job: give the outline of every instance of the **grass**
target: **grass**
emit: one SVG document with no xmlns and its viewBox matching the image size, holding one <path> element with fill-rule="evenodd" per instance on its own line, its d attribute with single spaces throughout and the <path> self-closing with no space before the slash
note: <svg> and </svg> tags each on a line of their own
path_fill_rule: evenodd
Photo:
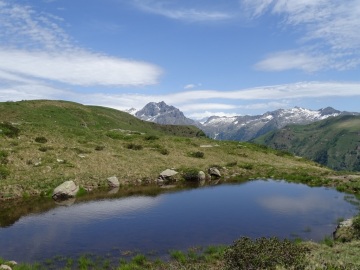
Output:
<svg viewBox="0 0 360 270">
<path fill-rule="evenodd" d="M 333 181 L 325 180 L 335 172 L 307 160 L 281 154 L 276 151 L 266 147 L 252 144 L 227 141 L 216 141 L 217 147 L 203 148 L 199 146 L 214 144 L 213 140 L 203 137 L 196 127 L 162 126 L 142 121 L 122 112 L 106 108 L 80 105 L 75 103 L 59 101 L 22 101 L 24 102 L 0 103 L 3 123 L 9 130 L 11 126 L 17 136 L 0 136 L 2 159 L 8 160 L 7 164 L 0 165 L 0 199 L 19 198 L 26 192 L 30 196 L 43 196 L 63 181 L 74 180 L 76 184 L 86 189 L 92 189 L 105 186 L 107 177 L 115 175 L 131 184 L 135 184 L 146 178 L 153 182 L 160 172 L 168 168 L 196 168 L 205 172 L 213 163 L 221 168 L 227 167 L 222 180 L 247 179 L 261 177 L 265 178 L 272 177 L 307 183 L 311 185 L 324 184 L 331 186 Z M 358 182 L 338 183 L 345 191 L 357 188 Z"/>
</svg>

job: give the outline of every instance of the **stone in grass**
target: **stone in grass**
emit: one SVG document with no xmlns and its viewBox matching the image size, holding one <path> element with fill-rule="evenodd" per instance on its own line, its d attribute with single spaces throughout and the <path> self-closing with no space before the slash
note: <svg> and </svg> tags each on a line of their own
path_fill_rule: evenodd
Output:
<svg viewBox="0 0 360 270">
<path fill-rule="evenodd" d="M 116 188 L 120 186 L 120 184 L 118 178 L 116 176 L 112 176 L 112 177 L 107 178 L 107 181 L 110 188 Z"/>
<path fill-rule="evenodd" d="M 12 268 L 10 266 L 6 265 L 0 265 L 0 269 L 3 270 L 12 270 Z"/>
<path fill-rule="evenodd" d="M 55 200 L 63 200 L 71 197 L 75 197 L 75 196 L 79 190 L 79 186 L 78 186 L 71 180 L 70 180 L 63 183 L 54 189 L 52 197 Z"/>
<path fill-rule="evenodd" d="M 221 173 L 220 172 L 217 168 L 213 167 L 211 168 L 209 168 L 208 173 L 212 176 L 216 177 L 214 178 L 219 178 L 221 177 Z"/>
</svg>

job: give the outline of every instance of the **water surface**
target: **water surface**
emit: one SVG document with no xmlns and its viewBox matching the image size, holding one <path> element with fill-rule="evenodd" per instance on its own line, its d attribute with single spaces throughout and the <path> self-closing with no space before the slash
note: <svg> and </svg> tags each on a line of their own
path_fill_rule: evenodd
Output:
<svg viewBox="0 0 360 270">
<path fill-rule="evenodd" d="M 0 229 L 0 256 L 7 259 L 32 262 L 39 261 L 59 255 L 75 257 L 85 253 L 121 255 L 127 251 L 136 251 L 155 254 L 159 256 L 166 254 L 173 249 L 185 249 L 196 246 L 205 246 L 217 244 L 229 244 L 241 236 L 257 237 L 264 236 L 277 236 L 283 238 L 294 238 L 298 237 L 318 241 L 332 234 L 337 219 L 351 217 L 357 213 L 356 207 L 343 199 L 345 194 L 326 188 L 311 188 L 304 185 L 271 180 L 258 180 L 239 184 L 227 184 L 161 194 L 157 196 L 134 196 L 123 198 L 101 200 L 75 204 L 71 206 L 59 206 L 44 213 L 29 215 L 21 218 L 11 226 Z"/>
</svg>

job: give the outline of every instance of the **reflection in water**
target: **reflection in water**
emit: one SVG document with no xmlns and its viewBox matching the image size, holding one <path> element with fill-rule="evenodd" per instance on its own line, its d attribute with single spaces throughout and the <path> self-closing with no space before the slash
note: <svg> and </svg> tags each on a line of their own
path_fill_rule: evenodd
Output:
<svg viewBox="0 0 360 270">
<path fill-rule="evenodd" d="M 172 249 L 186 249 L 192 246 L 203 246 L 215 244 L 228 244 L 241 236 L 257 237 L 266 236 L 291 237 L 295 235 L 307 239 L 320 240 L 331 234 L 335 226 L 334 221 L 340 217 L 347 218 L 357 213 L 355 207 L 344 200 L 344 194 L 323 188 L 312 188 L 298 184 L 291 184 L 281 181 L 263 181 L 259 180 L 235 185 L 221 185 L 164 194 L 154 197 L 142 196 L 78 203 L 68 207 L 58 207 L 47 212 L 24 217 L 12 226 L 7 228 L 0 228 L 0 253 L 2 257 L 22 261 L 42 260 L 56 255 L 77 256 L 86 252 L 102 255 L 117 249 L 116 257 L 121 251 L 136 250 L 146 253 L 157 251 L 158 255 L 165 254 Z"/>
</svg>

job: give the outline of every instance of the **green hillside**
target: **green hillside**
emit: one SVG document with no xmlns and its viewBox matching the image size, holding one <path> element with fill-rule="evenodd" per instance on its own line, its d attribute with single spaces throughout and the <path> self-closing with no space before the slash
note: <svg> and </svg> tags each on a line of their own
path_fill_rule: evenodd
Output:
<svg viewBox="0 0 360 270">
<path fill-rule="evenodd" d="M 347 115 L 328 119 L 307 125 L 291 125 L 277 131 L 268 133 L 265 135 L 254 140 L 255 143 L 263 144 L 278 150 L 285 150 L 300 156 L 305 157 L 336 170 L 360 171 L 360 116 Z"/>
<path fill-rule="evenodd" d="M 93 106 L 87 106 L 70 102 L 42 100 L 0 103 L 0 199 L 34 196 L 49 196 L 54 187 L 67 180 L 73 180 L 83 188 L 89 190 L 106 186 L 106 178 L 116 175 L 124 185 L 143 185 L 154 182 L 160 172 L 168 168 L 175 168 L 183 176 L 194 170 L 202 170 L 206 172 L 209 167 L 216 166 L 221 170 L 224 180 L 245 180 L 252 177 L 265 177 L 284 178 L 307 183 L 311 185 L 324 184 L 334 185 L 328 176 L 334 174 L 330 169 L 323 168 L 312 162 L 253 144 L 225 141 L 214 141 L 203 136 L 203 132 L 192 126 L 165 126 L 142 121 L 126 113 L 112 109 Z"/>
</svg>

